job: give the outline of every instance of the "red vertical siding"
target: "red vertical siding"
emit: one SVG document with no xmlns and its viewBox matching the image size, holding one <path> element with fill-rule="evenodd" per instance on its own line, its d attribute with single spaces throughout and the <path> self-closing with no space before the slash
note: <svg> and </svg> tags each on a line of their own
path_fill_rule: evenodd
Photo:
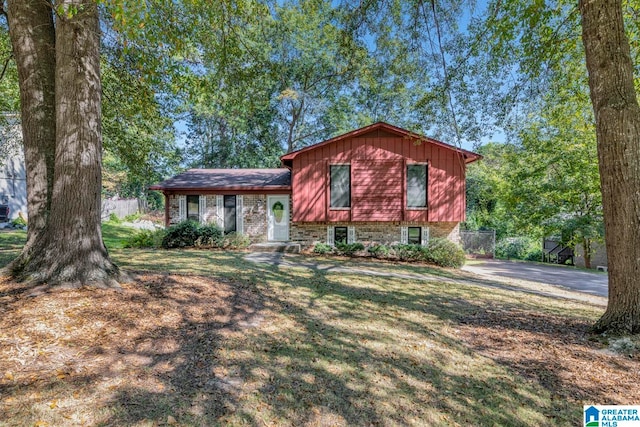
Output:
<svg viewBox="0 0 640 427">
<path fill-rule="evenodd" d="M 357 221 L 402 221 L 402 193 L 403 189 L 402 180 L 402 162 L 396 161 L 373 160 L 363 159 L 352 162 L 352 220 Z"/>
<path fill-rule="evenodd" d="M 293 222 L 350 221 L 464 221 L 465 202 L 464 160 L 456 151 L 424 141 L 416 145 L 413 140 L 400 136 L 389 135 L 379 136 L 373 133 L 336 141 L 313 150 L 301 152 L 293 161 L 292 178 L 293 204 Z M 406 187 L 404 175 L 405 163 L 428 162 L 428 209 L 408 209 L 404 208 Z M 352 196 L 350 210 L 329 209 L 329 164 L 351 163 Z"/>
</svg>

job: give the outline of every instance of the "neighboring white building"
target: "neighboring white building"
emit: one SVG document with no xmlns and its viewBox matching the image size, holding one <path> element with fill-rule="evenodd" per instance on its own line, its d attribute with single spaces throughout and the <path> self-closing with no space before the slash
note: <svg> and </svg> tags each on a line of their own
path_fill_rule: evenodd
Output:
<svg viewBox="0 0 640 427">
<path fill-rule="evenodd" d="M 9 215 L 10 219 L 16 219 L 21 212 L 26 219 L 27 215 L 27 199 L 26 176 L 22 139 L 21 128 L 18 118 L 14 115 L 5 115 L 6 124 L 0 124 L 0 207 L 9 207 Z"/>
</svg>

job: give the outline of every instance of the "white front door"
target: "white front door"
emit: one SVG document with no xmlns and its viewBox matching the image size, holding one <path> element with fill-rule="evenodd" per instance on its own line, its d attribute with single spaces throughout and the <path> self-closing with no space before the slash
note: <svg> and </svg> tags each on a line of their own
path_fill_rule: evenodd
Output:
<svg viewBox="0 0 640 427">
<path fill-rule="evenodd" d="M 267 196 L 268 214 L 268 241 L 289 241 L 289 195 L 278 195 L 276 196 Z"/>
</svg>

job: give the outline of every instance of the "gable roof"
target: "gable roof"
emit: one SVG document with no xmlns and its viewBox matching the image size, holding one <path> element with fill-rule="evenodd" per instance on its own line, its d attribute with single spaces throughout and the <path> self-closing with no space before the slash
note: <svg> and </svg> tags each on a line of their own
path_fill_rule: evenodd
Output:
<svg viewBox="0 0 640 427">
<path fill-rule="evenodd" d="M 275 169 L 191 169 L 150 187 L 151 190 L 172 191 L 192 191 L 201 190 L 210 191 L 214 190 L 231 191 L 281 190 L 287 191 L 291 189 L 291 173 L 289 169 L 283 168 Z"/>
<path fill-rule="evenodd" d="M 415 133 L 389 124 L 384 122 L 378 122 L 373 124 L 347 133 L 313 145 L 294 151 L 284 155 L 280 158 L 284 165 L 290 166 L 295 157 L 301 153 L 317 149 L 324 146 L 346 139 L 357 137 L 376 131 L 381 131 L 389 133 L 409 139 L 416 139 L 427 142 L 460 153 L 465 160 L 466 164 L 481 159 L 481 155 L 470 151 L 459 148 L 431 138 L 420 135 Z"/>
</svg>

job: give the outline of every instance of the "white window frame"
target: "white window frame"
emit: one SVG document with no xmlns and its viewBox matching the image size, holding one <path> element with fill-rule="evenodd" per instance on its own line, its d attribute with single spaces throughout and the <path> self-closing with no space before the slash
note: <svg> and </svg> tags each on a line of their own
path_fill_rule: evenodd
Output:
<svg viewBox="0 0 640 427">
<path fill-rule="evenodd" d="M 428 246 L 430 237 L 430 228 L 426 226 L 423 226 L 422 228 L 421 245 L 424 246 Z"/>
<path fill-rule="evenodd" d="M 402 226 L 400 229 L 400 234 L 401 236 L 400 240 L 401 244 L 408 244 L 408 227 L 406 226 Z"/>
<path fill-rule="evenodd" d="M 334 226 L 327 226 L 327 245 L 331 246 L 335 246 L 334 237 Z"/>
<path fill-rule="evenodd" d="M 244 234 L 243 227 L 243 196 L 241 195 L 236 195 L 236 234 Z"/>
<path fill-rule="evenodd" d="M 347 229 L 347 242 L 348 244 L 352 244 L 355 243 L 356 238 L 355 237 L 355 227 L 353 226 L 348 226 Z"/>
<path fill-rule="evenodd" d="M 186 195 L 179 195 L 178 198 L 179 215 L 178 216 L 179 221 L 181 222 L 186 220 L 186 214 L 187 210 L 186 205 Z"/>
<path fill-rule="evenodd" d="M 216 225 L 222 229 L 223 231 L 224 229 L 224 200 L 223 195 L 216 195 Z"/>
<path fill-rule="evenodd" d="M 203 195 L 199 195 L 199 220 L 200 224 L 206 224 L 207 216 L 207 196 Z"/>
</svg>

